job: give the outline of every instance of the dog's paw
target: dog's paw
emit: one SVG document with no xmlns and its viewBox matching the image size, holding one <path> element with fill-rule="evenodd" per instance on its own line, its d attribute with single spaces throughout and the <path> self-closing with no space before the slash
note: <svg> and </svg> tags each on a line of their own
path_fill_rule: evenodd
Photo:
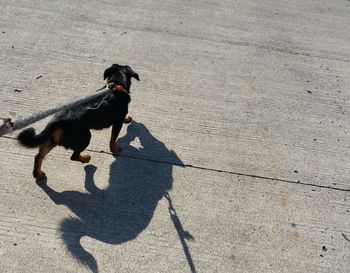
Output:
<svg viewBox="0 0 350 273">
<path fill-rule="evenodd" d="M 118 156 L 122 153 L 122 149 L 116 145 L 113 146 L 112 147 L 111 145 L 110 150 L 113 156 Z"/>
<path fill-rule="evenodd" d="M 41 179 L 36 179 L 36 181 L 35 181 L 38 186 L 42 188 L 45 188 L 43 187 L 47 186 L 47 178 L 46 176 Z"/>
<path fill-rule="evenodd" d="M 88 163 L 90 161 L 91 157 L 89 154 L 81 154 L 73 153 L 72 157 L 71 155 L 71 160 L 76 161 L 83 163 Z"/>
<path fill-rule="evenodd" d="M 91 159 L 91 155 L 87 154 L 80 154 L 79 159 L 80 162 L 83 163 L 88 163 Z"/>
<path fill-rule="evenodd" d="M 36 171 L 37 170 L 33 171 L 33 176 L 37 181 L 42 179 L 46 177 L 45 171 L 44 173 L 42 170 Z"/>
<path fill-rule="evenodd" d="M 132 122 L 133 118 L 129 116 L 125 118 L 124 118 L 123 122 L 124 124 L 128 124 Z"/>
</svg>

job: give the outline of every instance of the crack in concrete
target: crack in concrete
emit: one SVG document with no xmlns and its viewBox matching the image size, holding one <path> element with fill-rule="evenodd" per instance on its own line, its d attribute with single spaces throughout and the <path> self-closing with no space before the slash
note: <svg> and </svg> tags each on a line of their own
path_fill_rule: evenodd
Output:
<svg viewBox="0 0 350 273">
<path fill-rule="evenodd" d="M 241 176 L 261 179 L 279 182 L 284 183 L 294 184 L 325 189 L 340 191 L 345 192 L 350 192 L 350 189 L 347 189 L 330 186 L 326 186 L 298 181 L 292 180 L 282 179 L 259 175 L 237 172 L 212 168 L 197 166 L 190 164 L 176 164 L 176 163 L 159 160 L 138 157 L 125 155 L 118 156 L 121 157 L 140 160 L 153 162 L 163 164 L 173 165 L 182 167 L 186 167 L 196 169 L 214 172 L 223 173 Z M 102 153 L 112 155 L 110 152 L 93 150 L 94 149 L 85 149 L 88 151 L 96 153 Z M 16 137 L 6 136 L 1 136 L 0 138 L 4 138 L 14 140 L 16 140 Z"/>
<path fill-rule="evenodd" d="M 159 160 L 143 158 L 136 157 L 134 156 L 120 155 L 119 157 L 121 157 L 140 160 L 153 162 L 163 164 L 175 165 L 176 166 L 185 167 L 202 170 L 228 174 L 248 177 L 274 181 L 285 183 L 302 185 L 307 186 L 320 188 L 325 189 L 335 190 L 345 192 L 350 192 L 350 189 L 339 188 L 331 186 L 326 186 L 298 181 L 282 179 L 258 175 L 243 173 L 231 171 L 223 170 L 212 168 L 197 166 L 190 164 L 178 164 L 170 162 Z M 88 151 L 93 152 L 108 154 L 112 155 L 111 153 L 104 151 L 99 151 L 88 149 L 87 148 Z"/>
</svg>

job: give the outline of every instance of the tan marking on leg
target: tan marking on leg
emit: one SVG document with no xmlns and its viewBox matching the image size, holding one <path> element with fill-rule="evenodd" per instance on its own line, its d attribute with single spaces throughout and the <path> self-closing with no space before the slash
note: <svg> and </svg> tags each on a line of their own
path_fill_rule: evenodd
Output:
<svg viewBox="0 0 350 273">
<path fill-rule="evenodd" d="M 44 173 L 41 169 L 43 161 L 45 157 L 56 145 L 57 144 L 54 144 L 49 140 L 39 148 L 39 152 L 38 153 L 35 157 L 34 167 L 33 174 L 34 178 L 39 179 L 45 177 L 45 171 Z"/>
<path fill-rule="evenodd" d="M 110 141 L 110 151 L 111 151 L 113 155 L 120 155 L 122 151 L 122 150 L 116 143 L 116 138 L 117 138 L 115 133 L 112 130 L 112 133 Z"/>
<path fill-rule="evenodd" d="M 128 124 L 132 122 L 133 118 L 132 120 L 132 117 L 128 116 L 129 117 L 125 117 L 123 121 L 124 124 Z"/>
<path fill-rule="evenodd" d="M 110 141 L 110 151 L 114 154 L 118 154 L 118 146 L 116 145 L 116 141 L 117 137 L 114 131 L 112 130 Z"/>
<path fill-rule="evenodd" d="M 55 130 L 53 134 L 52 135 L 55 143 L 59 144 L 61 140 L 61 137 L 63 133 L 63 129 L 62 128 L 58 128 L 60 129 Z"/>
</svg>

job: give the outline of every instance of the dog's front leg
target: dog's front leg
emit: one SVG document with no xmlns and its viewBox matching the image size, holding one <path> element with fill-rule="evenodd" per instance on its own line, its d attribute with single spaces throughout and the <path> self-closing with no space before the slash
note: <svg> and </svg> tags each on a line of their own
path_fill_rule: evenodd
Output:
<svg viewBox="0 0 350 273">
<path fill-rule="evenodd" d="M 114 124 L 113 123 L 111 136 L 110 141 L 110 150 L 114 156 L 115 155 L 118 156 L 122 151 L 122 149 L 116 144 L 116 140 L 117 140 L 119 134 L 122 127 L 123 122 L 119 122 Z"/>
<path fill-rule="evenodd" d="M 123 121 L 123 123 L 127 124 L 131 123 L 133 119 L 132 118 L 131 116 L 126 116 Z"/>
</svg>

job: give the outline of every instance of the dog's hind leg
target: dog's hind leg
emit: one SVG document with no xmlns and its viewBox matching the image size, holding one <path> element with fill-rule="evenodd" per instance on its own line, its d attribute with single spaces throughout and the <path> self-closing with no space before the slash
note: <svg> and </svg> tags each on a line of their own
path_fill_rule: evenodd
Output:
<svg viewBox="0 0 350 273">
<path fill-rule="evenodd" d="M 87 163 L 91 160 L 91 156 L 87 154 L 80 154 L 88 147 L 91 138 L 91 134 L 90 130 L 86 126 L 82 126 L 79 122 L 75 122 L 68 125 L 64 127 L 63 132 L 63 136 L 61 140 L 61 145 L 65 147 L 73 150 L 73 154 L 71 156 L 71 160 L 76 161 L 83 163 Z"/>
<path fill-rule="evenodd" d="M 71 157 L 71 160 L 76 161 L 78 161 L 82 163 L 87 163 L 90 161 L 91 157 L 89 154 L 81 154 L 88 146 L 90 142 L 91 137 L 91 133 L 89 129 L 85 129 L 81 128 L 80 134 L 79 137 L 74 140 L 75 144 L 74 143 L 73 153 Z"/>
<path fill-rule="evenodd" d="M 41 168 L 42 166 L 43 161 L 45 157 L 57 144 L 53 142 L 51 141 L 53 140 L 49 140 L 41 146 L 38 153 L 35 157 L 33 173 L 34 178 L 38 179 L 38 180 L 43 178 L 44 176 L 45 178 L 45 172 L 43 172 Z"/>
</svg>

